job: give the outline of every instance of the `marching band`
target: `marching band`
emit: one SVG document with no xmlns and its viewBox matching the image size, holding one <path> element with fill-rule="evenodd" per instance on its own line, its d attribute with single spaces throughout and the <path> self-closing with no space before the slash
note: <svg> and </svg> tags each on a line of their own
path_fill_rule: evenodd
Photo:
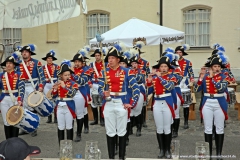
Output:
<svg viewBox="0 0 240 160">
<path fill-rule="evenodd" d="M 45 65 L 36 59 L 31 58 L 35 53 L 36 45 L 30 44 L 19 48 L 0 65 L 6 68 L 0 75 L 0 85 L 1 93 L 0 97 L 1 113 L 3 118 L 5 135 L 6 139 L 13 137 L 18 137 L 18 134 L 29 133 L 33 136 L 37 136 L 37 130 L 39 125 L 40 117 L 48 117 L 47 123 L 52 123 L 52 113 L 54 116 L 54 123 L 57 123 L 58 129 L 58 140 L 64 140 L 65 129 L 67 133 L 67 139 L 77 142 L 81 141 L 81 134 L 84 125 L 84 133 L 89 133 L 88 118 L 88 112 L 87 108 L 90 102 L 94 120 L 90 125 L 97 125 L 99 116 L 101 126 L 105 126 L 106 131 L 108 154 L 110 159 L 114 159 L 118 148 L 119 159 L 125 159 L 126 151 L 126 147 L 129 143 L 129 135 L 133 133 L 133 129 L 136 125 L 136 136 L 141 137 L 142 127 L 147 127 L 146 122 L 146 107 L 149 101 L 148 96 L 152 95 L 152 104 L 151 108 L 156 126 L 156 134 L 160 152 L 157 158 L 164 158 L 171 159 L 171 149 L 170 147 L 172 138 L 178 137 L 178 133 L 180 121 L 180 116 L 179 109 L 183 106 L 184 129 L 188 129 L 189 109 L 191 102 L 191 88 L 198 92 L 202 91 L 202 96 L 200 106 L 200 111 L 204 126 L 204 132 L 205 142 L 209 143 L 209 152 L 212 156 L 212 141 L 214 136 L 216 145 L 216 155 L 220 156 L 222 152 L 224 137 L 224 122 L 228 119 L 227 110 L 231 96 L 228 84 L 236 82 L 230 68 L 230 64 L 225 53 L 224 47 L 217 44 L 214 45 L 212 54 L 201 69 L 198 79 L 195 81 L 191 62 L 183 57 L 189 55 L 185 52 L 190 48 L 187 44 L 181 46 L 177 46 L 175 50 L 171 48 L 167 48 L 156 65 L 152 66 L 152 70 L 150 73 L 149 62 L 141 58 L 142 48 L 145 44 L 141 40 L 134 43 L 134 47 L 128 50 L 122 43 L 116 44 L 110 48 L 100 48 L 95 50 L 91 57 L 95 57 L 95 61 L 87 65 L 86 61 L 90 48 L 86 46 L 75 54 L 72 60 L 65 60 L 59 65 L 52 62 L 57 60 L 55 50 L 50 50 L 42 60 L 47 61 Z M 77 138 L 73 139 L 74 118 L 76 120 L 77 126 L 76 137 Z"/>
</svg>

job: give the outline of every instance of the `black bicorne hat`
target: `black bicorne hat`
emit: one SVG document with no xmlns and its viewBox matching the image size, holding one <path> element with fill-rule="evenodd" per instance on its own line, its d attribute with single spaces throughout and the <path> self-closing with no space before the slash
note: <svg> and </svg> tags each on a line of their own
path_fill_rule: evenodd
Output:
<svg viewBox="0 0 240 160">
<path fill-rule="evenodd" d="M 83 57 L 83 55 L 78 53 L 77 54 L 76 53 L 71 61 L 72 62 L 76 61 L 74 60 L 80 60 L 78 61 L 84 62 L 85 61 L 85 57 Z"/>
<path fill-rule="evenodd" d="M 25 50 L 29 51 L 31 54 L 32 55 L 36 55 L 35 51 L 36 47 L 34 44 L 29 44 L 25 46 L 23 46 L 20 50 L 20 52 L 23 52 Z"/>
<path fill-rule="evenodd" d="M 95 53 L 96 55 L 97 53 L 101 55 L 103 54 L 101 53 L 100 49 L 96 49 L 92 55 L 89 57 L 95 57 Z"/>
<path fill-rule="evenodd" d="M 57 71 L 57 75 L 59 75 L 67 71 L 70 71 L 71 74 L 75 74 L 74 73 L 69 66 L 70 65 L 68 65 L 64 63 L 63 62 L 60 66 L 60 68 L 58 72 Z"/>
<path fill-rule="evenodd" d="M 19 64 L 19 62 L 18 64 L 13 56 L 9 56 L 9 58 L 8 56 L 2 64 L 1 62 L 1 66 L 6 66 L 7 61 L 8 62 L 11 62 L 16 66 L 20 65 Z"/>
<path fill-rule="evenodd" d="M 170 63 L 171 63 L 169 57 L 166 57 L 164 56 L 159 59 L 161 60 L 159 60 L 157 65 L 152 66 L 152 68 L 157 69 L 161 66 L 160 65 L 164 63 L 168 65 L 169 69 L 174 69 L 174 67 L 172 67 Z"/>
<path fill-rule="evenodd" d="M 130 64 L 133 62 L 135 62 L 139 64 L 141 63 L 138 61 L 138 57 L 137 56 L 133 56 L 130 60 Z"/>
<path fill-rule="evenodd" d="M 55 51 L 53 50 L 49 51 L 46 55 L 46 57 L 44 57 L 41 59 L 46 61 L 48 57 L 52 57 L 53 61 L 57 60 L 57 58 L 55 56 L 55 52 Z"/>
<path fill-rule="evenodd" d="M 188 55 L 185 51 L 190 49 L 190 46 L 187 44 L 185 44 L 181 46 L 177 46 L 175 49 L 175 53 L 179 50 L 183 53 L 183 57 L 184 56 Z"/>
<path fill-rule="evenodd" d="M 104 60 L 104 62 L 108 62 L 108 58 L 109 56 L 113 56 L 119 58 L 121 62 L 121 59 L 124 57 L 122 57 L 117 49 L 118 48 L 113 47 L 110 49 L 109 50 Z"/>
<path fill-rule="evenodd" d="M 223 63 L 222 59 L 217 56 L 213 57 L 210 61 L 205 64 L 206 67 L 210 67 L 214 65 L 216 65 L 216 64 L 221 66 L 221 68 L 226 68 L 224 64 Z"/>
</svg>

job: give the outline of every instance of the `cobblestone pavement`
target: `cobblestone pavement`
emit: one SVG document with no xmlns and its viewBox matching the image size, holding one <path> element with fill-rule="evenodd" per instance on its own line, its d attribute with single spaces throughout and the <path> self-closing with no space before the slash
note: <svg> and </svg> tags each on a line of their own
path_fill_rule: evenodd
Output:
<svg viewBox="0 0 240 160">
<path fill-rule="evenodd" d="M 142 137 L 137 137 L 134 135 L 130 135 L 130 144 L 127 148 L 126 157 L 145 158 L 157 158 L 159 151 L 157 145 L 156 132 L 156 128 L 153 119 L 152 111 L 148 111 L 148 118 L 147 123 L 148 127 L 142 129 Z M 50 124 L 45 123 L 48 118 L 41 118 L 41 124 L 38 130 L 38 136 L 32 138 L 30 135 L 26 135 L 20 136 L 30 144 L 39 146 L 43 152 L 37 157 L 42 157 L 44 158 L 49 157 L 51 158 L 58 157 L 58 153 L 57 128 L 57 124 L 52 123 Z M 194 155 L 195 151 L 195 145 L 196 141 L 204 141 L 204 128 L 200 121 L 200 115 L 198 110 L 200 95 L 196 93 L 197 102 L 196 107 L 196 120 L 189 121 L 189 129 L 183 129 L 183 112 L 181 107 L 180 113 L 181 117 L 179 135 L 176 139 L 180 140 L 180 154 L 185 156 L 190 155 Z M 228 109 L 229 119 L 226 123 L 225 136 L 223 150 L 223 155 L 233 155 L 237 157 L 236 159 L 240 160 L 239 143 L 240 145 L 240 122 L 237 118 L 238 111 L 232 106 Z M 106 141 L 105 128 L 99 125 L 91 126 L 90 124 L 90 134 L 82 134 L 82 141 L 77 143 L 73 141 L 74 153 L 74 158 L 76 154 L 82 154 L 84 157 L 85 147 L 86 141 L 91 140 L 95 140 L 99 142 L 99 148 L 102 153 L 102 158 L 108 158 L 107 147 Z M 3 129 L 3 125 L 0 128 L 0 141 L 4 140 L 5 138 Z M 0 117 L 0 124 L 3 124 L 2 119 Z M 213 146 L 213 153 L 215 153 L 215 146 Z M 136 130 L 134 127 L 134 134 Z M 75 129 L 76 131 L 76 124 Z"/>
</svg>

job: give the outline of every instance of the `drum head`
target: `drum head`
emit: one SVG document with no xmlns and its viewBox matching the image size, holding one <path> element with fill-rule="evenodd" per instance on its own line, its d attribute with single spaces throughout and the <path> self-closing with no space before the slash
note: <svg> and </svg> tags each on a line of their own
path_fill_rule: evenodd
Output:
<svg viewBox="0 0 240 160">
<path fill-rule="evenodd" d="M 43 93 L 38 91 L 33 91 L 33 92 L 29 94 L 28 101 L 28 105 L 31 107 L 36 107 L 42 103 L 44 96 L 43 98 Z"/>
<path fill-rule="evenodd" d="M 22 120 L 24 113 L 23 107 L 19 106 L 21 107 L 17 106 L 12 106 L 7 112 L 6 117 L 7 123 L 12 126 L 16 125 L 17 124 Z"/>
<path fill-rule="evenodd" d="M 51 93 L 53 89 L 50 89 L 47 93 L 46 97 L 50 100 L 52 99 L 52 94 Z"/>
</svg>

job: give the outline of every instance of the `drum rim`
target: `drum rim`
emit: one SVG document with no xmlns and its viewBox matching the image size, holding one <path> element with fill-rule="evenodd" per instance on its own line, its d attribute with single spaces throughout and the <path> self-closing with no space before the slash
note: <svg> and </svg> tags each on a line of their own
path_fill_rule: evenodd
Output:
<svg viewBox="0 0 240 160">
<path fill-rule="evenodd" d="M 42 92 L 38 91 L 34 91 L 30 93 L 27 100 L 29 100 L 27 102 L 29 106 L 34 108 L 38 106 L 43 102 L 44 96 Z M 40 102 L 36 104 L 34 104 L 30 103 L 30 99 L 34 93 L 37 93 L 42 96 Z"/>
<path fill-rule="evenodd" d="M 15 105 L 11 107 L 10 107 L 7 112 L 6 116 L 6 120 L 8 124 L 12 126 L 16 125 L 23 119 L 24 111 L 23 107 L 21 105 L 20 107 L 16 105 Z M 14 122 L 9 122 L 8 116 L 9 117 L 8 115 L 10 114 L 9 111 L 13 109 L 14 106 L 14 108 L 19 107 L 19 111 L 20 109 L 22 113 L 20 117 L 17 121 L 13 123 Z"/>
</svg>

